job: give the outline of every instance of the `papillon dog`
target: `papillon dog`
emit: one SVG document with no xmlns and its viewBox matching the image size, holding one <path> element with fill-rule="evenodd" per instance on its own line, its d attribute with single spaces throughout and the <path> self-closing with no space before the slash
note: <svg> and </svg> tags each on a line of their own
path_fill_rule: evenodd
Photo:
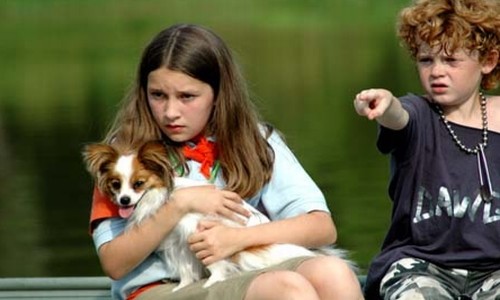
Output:
<svg viewBox="0 0 500 300">
<path fill-rule="evenodd" d="M 155 141 L 146 143 L 136 149 L 114 145 L 101 144 L 90 144 L 85 147 L 83 154 L 87 169 L 94 178 L 100 191 L 108 195 L 113 202 L 117 205 L 120 217 L 128 219 L 126 230 L 130 229 L 153 215 L 169 198 L 170 193 L 175 189 L 208 184 L 176 176 L 169 160 L 165 146 L 160 142 Z M 244 206 L 251 214 L 244 225 L 222 217 L 209 216 L 198 213 L 187 213 L 161 243 L 158 249 L 163 255 L 166 265 L 170 266 L 179 277 L 179 283 L 174 290 L 179 289 L 208 276 L 204 287 L 208 287 L 216 282 L 224 280 L 236 273 L 265 268 L 282 262 L 291 258 L 307 256 L 332 255 L 345 258 L 345 251 L 337 248 L 321 249 L 321 253 L 293 244 L 275 244 L 252 247 L 237 253 L 230 257 L 205 266 L 200 262 L 189 248 L 187 238 L 197 231 L 198 223 L 204 219 L 216 220 L 227 226 L 237 227 L 258 225 L 270 221 L 265 215 L 244 201 Z"/>
</svg>

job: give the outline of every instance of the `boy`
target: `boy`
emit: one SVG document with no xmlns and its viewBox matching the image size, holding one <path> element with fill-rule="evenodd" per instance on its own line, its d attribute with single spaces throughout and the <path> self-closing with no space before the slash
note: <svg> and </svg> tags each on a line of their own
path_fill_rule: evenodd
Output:
<svg viewBox="0 0 500 300">
<path fill-rule="evenodd" d="M 389 194 L 393 202 L 392 221 L 380 253 L 371 264 L 365 289 L 366 299 L 500 299 L 500 96 L 485 96 L 481 91 L 495 88 L 499 81 L 500 2 L 496 0 L 420 0 L 401 11 L 398 34 L 414 59 L 425 95 L 419 96 L 411 94 L 397 100 L 389 90 L 371 89 L 360 92 L 353 101 L 357 114 L 377 121 L 380 127 L 377 145 L 382 154 L 391 154 L 391 176 Z"/>
</svg>

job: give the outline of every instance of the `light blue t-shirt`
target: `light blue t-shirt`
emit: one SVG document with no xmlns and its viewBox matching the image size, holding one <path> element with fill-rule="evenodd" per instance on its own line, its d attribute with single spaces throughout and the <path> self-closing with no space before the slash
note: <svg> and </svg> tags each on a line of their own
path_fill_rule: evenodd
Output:
<svg viewBox="0 0 500 300">
<path fill-rule="evenodd" d="M 275 157 L 272 176 L 269 182 L 254 196 L 246 201 L 263 212 L 272 220 L 276 220 L 288 218 L 314 211 L 324 211 L 330 213 L 322 192 L 303 168 L 291 151 L 275 130 L 267 140 L 274 151 Z M 125 277 L 112 283 L 112 295 L 114 299 L 124 299 L 132 292 L 141 286 L 168 278 L 173 279 L 179 278 L 177 274 L 173 274 L 169 267 L 164 264 L 158 253 L 153 253 Z M 105 243 L 110 241 L 122 233 L 126 226 L 126 220 L 118 218 L 111 218 L 101 222 L 93 232 L 93 237 L 96 250 Z M 205 177 L 199 172 L 200 163 L 193 161 L 187 161 L 191 172 L 185 177 L 200 181 L 206 181 Z M 225 184 L 220 171 L 214 183 L 218 188 L 223 188 Z"/>
</svg>

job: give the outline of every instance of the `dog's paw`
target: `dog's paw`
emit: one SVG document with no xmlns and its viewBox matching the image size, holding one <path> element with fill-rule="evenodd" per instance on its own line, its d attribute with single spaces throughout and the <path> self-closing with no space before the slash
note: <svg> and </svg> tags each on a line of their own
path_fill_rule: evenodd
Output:
<svg viewBox="0 0 500 300">
<path fill-rule="evenodd" d="M 191 283 L 192 282 L 186 283 L 188 282 L 182 282 L 182 281 L 171 291 L 174 292 L 175 292 L 185 287 Z"/>
<path fill-rule="evenodd" d="M 205 283 L 204 282 L 203 288 L 207 288 L 220 281 L 222 281 L 226 278 L 222 278 L 215 276 L 210 276 Z"/>
</svg>

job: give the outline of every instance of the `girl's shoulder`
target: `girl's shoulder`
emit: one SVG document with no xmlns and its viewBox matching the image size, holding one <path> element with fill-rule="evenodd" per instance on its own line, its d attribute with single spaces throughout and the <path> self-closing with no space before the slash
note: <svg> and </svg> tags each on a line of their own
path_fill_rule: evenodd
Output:
<svg viewBox="0 0 500 300">
<path fill-rule="evenodd" d="M 287 145 L 284 137 L 280 132 L 273 128 L 273 130 L 267 134 L 267 138 L 265 135 L 268 145 L 276 152 L 277 151 L 288 150 L 288 145 Z"/>
<path fill-rule="evenodd" d="M 266 139 L 268 143 L 272 144 L 281 143 L 285 144 L 285 140 L 283 135 L 278 129 L 271 125 L 267 123 L 262 123 L 258 126 L 260 133 L 264 139 Z"/>
</svg>

